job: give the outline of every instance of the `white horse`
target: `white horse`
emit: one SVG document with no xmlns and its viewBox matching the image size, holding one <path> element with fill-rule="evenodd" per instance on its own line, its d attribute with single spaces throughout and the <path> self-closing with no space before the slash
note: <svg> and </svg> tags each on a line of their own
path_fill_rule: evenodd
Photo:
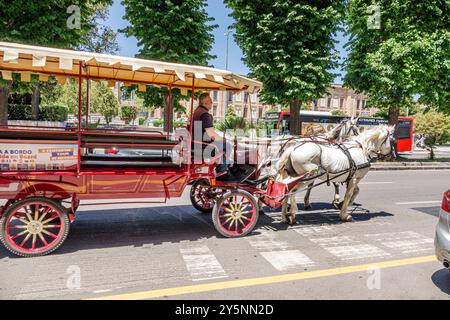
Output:
<svg viewBox="0 0 450 320">
<path fill-rule="evenodd" d="M 360 134 L 359 129 L 357 124 L 359 117 L 356 118 L 352 117 L 353 118 L 344 120 L 337 126 L 325 134 L 325 138 L 330 142 L 337 143 L 342 143 L 347 140 L 351 136 L 356 136 Z M 336 209 L 339 207 L 340 199 L 340 192 L 339 183 L 333 182 L 334 191 L 334 196 L 332 204 Z M 309 186 L 305 194 L 304 201 L 304 209 L 307 210 L 313 209 L 310 203 L 310 196 L 312 188 L 313 182 Z"/>
<path fill-rule="evenodd" d="M 334 143 L 341 143 L 348 139 L 351 136 L 359 135 L 359 129 L 357 124 L 359 117 L 357 118 L 352 117 L 351 119 L 345 119 L 337 126 L 325 134 L 311 137 L 300 137 L 298 138 L 290 136 L 281 136 L 274 139 L 269 146 L 268 151 L 265 157 L 266 161 L 271 161 L 272 165 L 272 168 L 267 168 L 265 172 L 261 172 L 263 177 L 266 173 L 273 176 L 277 174 L 276 164 L 282 153 L 290 147 L 305 142 L 317 142 L 325 144 Z M 339 189 L 339 183 L 333 182 L 335 192 L 332 203 L 336 208 L 338 205 L 340 200 Z M 304 199 L 305 210 L 312 208 L 309 201 L 310 195 L 312 189 L 307 189 Z"/>
<path fill-rule="evenodd" d="M 335 182 L 347 182 L 347 188 L 340 212 L 340 219 L 343 221 L 351 221 L 352 217 L 347 212 L 348 206 L 352 205 L 359 191 L 358 185 L 361 180 L 368 173 L 371 160 L 380 156 L 387 157 L 394 151 L 392 143 L 394 127 L 389 127 L 385 125 L 381 125 L 367 130 L 361 134 L 350 138 L 342 144 L 348 152 L 350 159 L 339 145 L 325 145 L 312 142 L 306 142 L 296 146 L 292 146 L 285 150 L 277 164 L 278 174 L 276 180 L 281 181 L 286 178 L 293 177 L 305 174 L 305 179 L 312 178 L 312 180 L 302 181 L 289 191 L 293 193 L 318 179 L 324 180 L 329 179 Z M 290 194 L 283 200 L 282 209 L 283 221 L 294 224 L 297 207 L 294 194 Z M 288 200 L 292 202 L 288 213 Z"/>
</svg>

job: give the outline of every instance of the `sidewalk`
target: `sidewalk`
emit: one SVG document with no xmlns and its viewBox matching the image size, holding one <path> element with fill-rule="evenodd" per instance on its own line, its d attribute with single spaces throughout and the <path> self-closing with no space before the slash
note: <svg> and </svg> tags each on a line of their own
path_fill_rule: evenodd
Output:
<svg viewBox="0 0 450 320">
<path fill-rule="evenodd" d="M 409 161 L 387 162 L 375 162 L 371 164 L 371 170 L 417 170 L 436 169 L 434 170 L 441 169 L 450 169 L 450 161 L 438 161 L 434 162 L 430 161 L 422 161 Z"/>
</svg>

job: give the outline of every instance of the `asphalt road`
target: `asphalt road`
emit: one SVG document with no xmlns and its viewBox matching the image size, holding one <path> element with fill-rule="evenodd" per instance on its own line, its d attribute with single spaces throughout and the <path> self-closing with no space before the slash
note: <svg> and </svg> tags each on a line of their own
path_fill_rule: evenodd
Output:
<svg viewBox="0 0 450 320">
<path fill-rule="evenodd" d="M 450 170 L 419 170 L 415 171 L 371 171 L 361 185 L 361 191 L 353 209 L 354 223 L 340 223 L 336 209 L 331 208 L 332 188 L 321 186 L 312 192 L 313 211 L 299 211 L 297 218 L 299 224 L 289 227 L 279 222 L 281 212 L 268 210 L 260 218 L 258 226 L 252 234 L 244 238 L 230 239 L 219 237 L 213 227 L 210 216 L 198 213 L 190 204 L 187 189 L 183 198 L 170 200 L 165 204 L 104 205 L 100 207 L 81 207 L 70 234 L 63 246 L 49 256 L 30 259 L 13 257 L 4 248 L 0 247 L 0 299 L 75 299 L 98 298 L 214 299 L 450 299 L 450 271 L 443 268 L 434 258 L 433 237 L 442 194 L 450 185 Z M 299 209 L 303 205 L 299 196 Z"/>
</svg>

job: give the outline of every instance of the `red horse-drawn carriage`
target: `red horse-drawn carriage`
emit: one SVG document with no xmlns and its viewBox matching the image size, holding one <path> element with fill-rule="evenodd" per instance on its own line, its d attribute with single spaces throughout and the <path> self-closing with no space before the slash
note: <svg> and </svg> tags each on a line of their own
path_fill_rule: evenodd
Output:
<svg viewBox="0 0 450 320">
<path fill-rule="evenodd" d="M 146 90 L 146 85 L 163 86 L 169 89 L 168 105 L 171 109 L 171 90 L 177 88 L 185 95 L 191 94 L 190 116 L 191 129 L 195 90 L 205 91 L 218 90 L 255 92 L 262 86 L 259 82 L 221 70 L 210 68 L 82 52 L 0 42 L 0 70 L 4 80 L 12 80 L 13 74 L 20 74 L 21 81 L 29 81 L 32 73 L 44 81 L 50 76 L 55 77 L 59 83 L 64 83 L 69 77 L 78 81 L 78 118 L 75 126 L 55 127 L 49 126 L 5 125 L 0 127 L 0 199 L 4 199 L 4 203 L 0 208 L 0 240 L 10 252 L 22 256 L 36 256 L 48 254 L 60 246 L 68 235 L 71 223 L 76 219 L 76 212 L 81 200 L 90 199 L 108 199 L 110 204 L 115 202 L 110 199 L 151 198 L 164 200 L 181 196 L 186 186 L 192 182 L 191 199 L 196 208 L 205 212 L 212 212 L 214 226 L 220 234 L 229 237 L 247 235 L 254 227 L 258 218 L 258 207 L 255 197 L 271 205 L 276 205 L 261 187 L 268 185 L 258 178 L 257 169 L 240 181 L 231 183 L 216 182 L 215 167 L 222 154 L 194 163 L 191 158 L 191 132 L 184 134 L 142 130 L 93 129 L 88 127 L 89 101 L 89 81 L 107 80 L 110 85 L 121 81 L 126 85 L 137 85 L 140 90 Z M 124 150 L 135 148 L 150 150 L 144 155 L 122 155 L 107 151 L 114 148 Z M 86 101 L 82 101 L 83 80 L 86 84 Z M 82 112 L 84 105 L 86 119 L 83 125 Z"/>
</svg>

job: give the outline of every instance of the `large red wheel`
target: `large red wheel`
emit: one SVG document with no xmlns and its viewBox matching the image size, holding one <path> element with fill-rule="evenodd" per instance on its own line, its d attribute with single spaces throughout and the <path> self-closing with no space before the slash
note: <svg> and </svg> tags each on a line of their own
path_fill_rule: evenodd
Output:
<svg viewBox="0 0 450 320">
<path fill-rule="evenodd" d="M 190 192 L 190 199 L 192 204 L 195 208 L 201 212 L 206 213 L 211 213 L 213 209 L 214 205 L 217 200 L 224 193 L 221 189 L 213 187 L 212 188 L 207 179 L 200 179 L 195 182 L 192 186 Z"/>
<path fill-rule="evenodd" d="M 235 191 L 230 191 L 224 194 L 221 199 L 217 201 L 213 209 L 212 218 L 216 230 L 222 235 L 226 237 L 238 237 L 247 235 L 253 230 L 258 220 L 259 215 L 257 203 L 252 195 L 246 191 L 240 190 L 233 190 Z"/>
<path fill-rule="evenodd" d="M 0 220 L 0 240 L 8 250 L 17 255 L 26 257 L 41 256 L 49 253 L 57 249 L 65 240 L 69 232 L 70 222 L 65 209 L 59 202 L 49 199 L 41 197 L 31 197 L 17 201 L 6 209 Z"/>
</svg>

